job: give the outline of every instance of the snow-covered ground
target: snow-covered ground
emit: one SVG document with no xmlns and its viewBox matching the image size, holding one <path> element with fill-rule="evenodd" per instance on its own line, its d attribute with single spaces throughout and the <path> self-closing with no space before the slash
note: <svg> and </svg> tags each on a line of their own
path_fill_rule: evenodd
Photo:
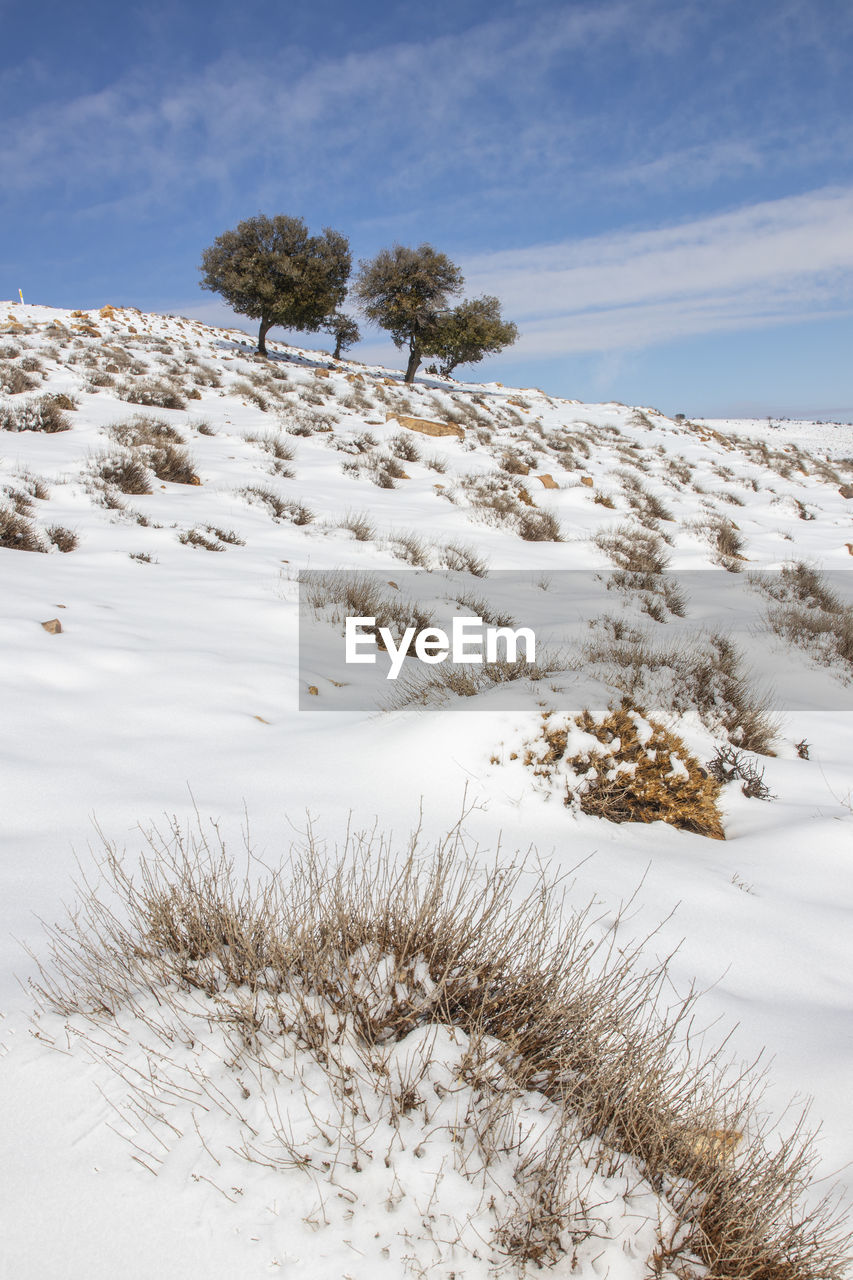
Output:
<svg viewBox="0 0 853 1280">
<path fill-rule="evenodd" d="M 82 1052 L 54 1053 L 29 1033 L 26 982 L 43 947 L 40 919 L 59 920 L 99 830 L 131 853 L 140 845 L 136 827 L 169 815 L 215 819 L 231 841 L 248 823 L 255 852 L 277 865 L 307 822 L 333 847 L 351 826 L 405 836 L 420 821 L 427 840 L 448 830 L 468 805 L 467 828 L 487 859 L 497 849 L 571 873 L 572 899 L 601 901 L 603 925 L 637 891 L 621 930 L 640 938 L 664 922 L 649 945 L 650 960 L 680 946 L 670 968 L 677 988 L 707 987 L 701 1015 L 728 1031 L 738 1058 L 772 1058 L 768 1104 L 780 1111 L 793 1094 L 812 1096 L 823 1173 L 853 1186 L 850 1082 L 853 1065 L 853 720 L 849 668 L 823 663 L 761 629 L 766 600 L 748 580 L 748 570 L 777 570 L 794 559 L 840 574 L 853 567 L 853 505 L 848 428 L 811 423 L 675 422 L 653 411 L 556 399 L 536 391 L 423 377 L 410 389 L 396 373 L 270 342 L 271 361 L 257 362 L 245 334 L 130 310 L 74 313 L 0 303 L 0 387 L 10 367 L 28 374 L 32 389 L 0 394 L 0 414 L 47 394 L 73 397 L 66 431 L 0 430 L 0 507 L 16 505 L 49 554 L 0 548 L 0 1137 L 3 1173 L 0 1272 L 11 1277 L 176 1277 L 287 1274 L 304 1276 L 487 1275 L 486 1263 L 467 1254 L 457 1269 L 430 1244 L 373 1256 L 372 1214 L 386 1214 L 384 1170 L 375 1172 L 377 1204 L 315 1224 L 299 1176 L 247 1166 L 242 1192 L 219 1193 L 188 1139 L 156 1178 L 109 1123 L 117 1080 Z M 322 647 L 334 628 L 315 618 L 317 648 L 299 656 L 299 570 L 370 570 L 395 583 L 419 559 L 441 590 L 485 596 L 491 580 L 466 574 L 447 545 L 538 582 L 543 599 L 564 570 L 613 571 L 605 539 L 618 525 L 656 533 L 674 571 L 709 573 L 710 603 L 697 590 L 683 618 L 643 619 L 660 644 L 683 628 L 730 630 L 740 619 L 751 682 L 776 690 L 779 724 L 771 756 L 755 757 L 775 800 L 748 799 L 731 783 L 721 797 L 726 840 L 713 840 L 662 824 L 614 824 L 567 807 L 523 762 L 544 710 L 575 713 L 608 699 L 607 681 L 568 663 L 555 680 L 526 686 L 520 702 L 499 688 L 478 695 L 474 709 L 438 705 L 354 709 Z M 96 476 L 106 452 L 129 453 L 112 429 L 140 416 L 170 425 L 190 452 L 194 484 L 150 479 L 152 493 L 122 497 Z M 650 705 L 705 762 L 725 736 L 706 716 Z M 644 1275 L 627 1264 L 647 1246 L 614 1230 L 605 1264 L 581 1257 L 581 1274 Z M 183 388 L 183 408 L 143 407 L 120 397 L 149 378 Z M 456 433 L 431 436 L 399 425 L 401 416 L 461 424 Z M 711 536 L 733 522 L 740 549 L 726 564 Z M 636 620 L 629 596 L 602 588 L 607 613 Z M 554 516 L 561 540 L 520 537 L 544 516 Z M 47 537 L 54 528 L 72 531 L 78 544 L 65 555 Z M 459 1047 L 445 1028 L 449 1068 Z"/>
</svg>

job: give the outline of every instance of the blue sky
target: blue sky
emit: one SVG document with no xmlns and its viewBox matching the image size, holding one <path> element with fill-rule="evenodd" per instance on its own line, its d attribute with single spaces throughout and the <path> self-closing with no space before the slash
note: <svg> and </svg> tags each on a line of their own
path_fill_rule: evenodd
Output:
<svg viewBox="0 0 853 1280">
<path fill-rule="evenodd" d="M 257 212 L 298 214 L 316 229 L 329 225 L 349 235 L 356 260 L 392 243 L 431 242 L 463 266 L 467 294 L 496 293 L 523 335 L 515 348 L 481 366 L 484 376 L 582 399 L 617 399 L 695 415 L 738 413 L 853 418 L 853 7 L 848 0 L 606 0 L 584 4 L 543 0 L 431 0 L 431 4 L 190 0 L 120 5 L 103 0 L 27 5 L 0 0 L 0 297 L 86 308 L 108 301 L 231 323 L 225 308 L 197 288 L 200 252 L 220 231 Z M 400 356 L 373 330 L 354 354 L 400 365 Z"/>
</svg>

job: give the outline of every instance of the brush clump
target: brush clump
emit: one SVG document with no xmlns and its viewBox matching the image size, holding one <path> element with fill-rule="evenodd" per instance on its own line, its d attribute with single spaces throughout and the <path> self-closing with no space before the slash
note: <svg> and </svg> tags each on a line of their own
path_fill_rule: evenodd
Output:
<svg viewBox="0 0 853 1280">
<path fill-rule="evenodd" d="M 721 784 L 698 763 L 679 736 L 630 707 L 621 707 L 597 720 L 587 709 L 575 718 L 544 714 L 539 738 L 526 749 L 525 762 L 538 776 L 553 781 L 557 775 L 565 789 L 565 803 L 585 813 L 618 823 L 663 821 L 678 828 L 717 839 L 725 838 L 717 802 Z"/>
</svg>

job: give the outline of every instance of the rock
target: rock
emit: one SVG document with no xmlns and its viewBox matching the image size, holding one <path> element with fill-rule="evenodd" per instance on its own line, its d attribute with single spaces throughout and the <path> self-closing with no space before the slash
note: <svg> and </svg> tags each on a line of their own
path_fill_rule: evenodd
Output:
<svg viewBox="0 0 853 1280">
<path fill-rule="evenodd" d="M 847 484 L 841 485 L 838 491 L 841 496 L 846 499 L 850 499 L 853 498 L 853 485 Z"/>
<path fill-rule="evenodd" d="M 42 622 L 41 625 L 45 631 L 52 635 L 54 635 L 62 633 L 62 626 L 58 617 L 50 620 Z"/>
<path fill-rule="evenodd" d="M 386 415 L 386 421 L 395 420 L 408 429 L 433 437 L 454 436 L 460 439 L 464 439 L 464 431 L 462 427 L 452 422 L 436 422 L 408 416 L 388 411 Z"/>
<path fill-rule="evenodd" d="M 593 487 L 594 483 L 593 478 L 588 476 L 581 476 L 581 484 L 587 487 Z"/>
<path fill-rule="evenodd" d="M 543 485 L 547 489 L 558 489 L 559 487 L 550 474 L 544 474 L 535 476 Z"/>
<path fill-rule="evenodd" d="M 330 375 L 328 369 L 322 368 L 316 368 L 314 371 L 314 378 L 328 378 Z"/>
</svg>

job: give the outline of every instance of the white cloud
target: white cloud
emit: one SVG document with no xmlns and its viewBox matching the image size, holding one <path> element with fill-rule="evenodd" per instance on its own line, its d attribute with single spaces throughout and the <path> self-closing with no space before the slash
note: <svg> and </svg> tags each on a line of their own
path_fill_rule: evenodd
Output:
<svg viewBox="0 0 853 1280">
<path fill-rule="evenodd" d="M 529 358 L 575 352 L 649 346 L 679 336 L 730 329 L 767 326 L 853 310 L 853 189 L 824 189 L 804 195 L 766 202 L 729 213 L 665 228 L 613 234 L 474 257 L 464 263 L 468 292 L 495 294 L 502 299 L 504 312 L 518 322 L 523 334 L 515 353 Z"/>
</svg>

